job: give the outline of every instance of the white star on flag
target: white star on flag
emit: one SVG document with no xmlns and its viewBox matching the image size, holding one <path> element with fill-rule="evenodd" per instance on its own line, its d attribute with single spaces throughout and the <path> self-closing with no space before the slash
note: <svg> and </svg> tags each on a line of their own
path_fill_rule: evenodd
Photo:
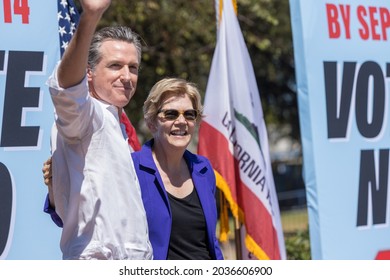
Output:
<svg viewBox="0 0 390 280">
<path fill-rule="evenodd" d="M 58 20 L 59 30 L 59 39 L 61 55 L 62 56 L 69 43 L 69 42 L 73 35 L 79 20 L 79 14 L 72 0 L 58 0 Z"/>
</svg>

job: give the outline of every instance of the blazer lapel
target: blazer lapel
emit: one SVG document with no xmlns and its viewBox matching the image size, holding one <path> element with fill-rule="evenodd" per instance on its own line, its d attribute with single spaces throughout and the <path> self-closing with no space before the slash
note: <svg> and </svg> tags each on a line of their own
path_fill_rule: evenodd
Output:
<svg viewBox="0 0 390 280">
<path fill-rule="evenodd" d="M 166 206 L 171 216 L 171 212 L 170 208 L 167 194 L 162 182 L 162 179 L 158 171 L 153 158 L 152 153 L 153 139 L 149 141 L 142 147 L 140 159 L 139 158 L 140 164 L 140 169 L 144 172 L 148 173 L 147 179 L 147 183 L 148 187 L 155 187 L 158 191 L 163 199 Z"/>
<path fill-rule="evenodd" d="M 185 156 L 189 165 L 194 185 L 198 195 L 205 217 L 207 226 L 209 231 L 212 230 L 208 227 L 211 226 L 207 219 L 212 212 L 211 205 L 214 205 L 210 201 L 210 189 L 208 186 L 209 182 L 206 174 L 210 172 L 208 167 L 202 162 L 195 162 L 194 157 L 188 156 L 188 154 L 186 151 Z"/>
</svg>

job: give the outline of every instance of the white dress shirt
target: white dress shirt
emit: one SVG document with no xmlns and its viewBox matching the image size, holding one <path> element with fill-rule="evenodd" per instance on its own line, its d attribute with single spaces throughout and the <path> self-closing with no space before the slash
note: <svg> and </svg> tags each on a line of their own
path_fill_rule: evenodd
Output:
<svg viewBox="0 0 390 280">
<path fill-rule="evenodd" d="M 130 154 L 131 150 L 127 142 L 126 132 L 120 124 L 117 108 L 89 96 L 87 81 L 86 77 L 79 85 L 66 89 L 60 88 L 57 82 L 57 67 L 48 81 L 56 115 L 56 128 L 52 133 L 52 159 L 53 189 L 56 211 L 63 222 L 63 229 L 60 245 L 63 255 L 63 259 L 152 259 L 152 249 L 148 236 L 148 229 L 145 210 L 142 202 L 139 184 Z"/>
</svg>

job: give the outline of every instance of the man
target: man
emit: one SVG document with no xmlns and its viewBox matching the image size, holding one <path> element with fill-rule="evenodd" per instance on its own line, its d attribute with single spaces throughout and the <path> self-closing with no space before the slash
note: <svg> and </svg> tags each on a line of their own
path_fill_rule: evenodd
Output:
<svg viewBox="0 0 390 280">
<path fill-rule="evenodd" d="M 56 112 L 56 129 L 52 135 L 53 187 L 49 188 L 49 197 L 63 223 L 63 230 L 61 238 L 61 248 L 64 259 L 152 259 L 152 250 L 148 235 L 146 216 L 141 197 L 139 184 L 130 155 L 131 150 L 127 142 L 125 127 L 120 124 L 123 107 L 127 105 L 136 90 L 141 53 L 141 47 L 138 37 L 130 29 L 123 27 L 106 28 L 95 33 L 96 27 L 101 17 L 110 4 L 111 0 L 82 0 L 81 5 L 83 10 L 78 27 L 60 62 L 47 82 Z"/>
</svg>

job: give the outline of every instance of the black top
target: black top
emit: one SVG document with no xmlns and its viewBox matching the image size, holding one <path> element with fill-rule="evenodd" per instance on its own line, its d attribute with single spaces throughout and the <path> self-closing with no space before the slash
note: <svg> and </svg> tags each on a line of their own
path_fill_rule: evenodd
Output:
<svg viewBox="0 0 390 280">
<path fill-rule="evenodd" d="M 172 224 L 169 248 L 168 253 L 168 260 L 206 260 L 211 259 L 208 249 L 207 242 L 207 230 L 204 215 L 195 187 L 191 194 L 181 199 L 174 196 L 168 193 L 169 201 L 172 214 Z"/>
</svg>

